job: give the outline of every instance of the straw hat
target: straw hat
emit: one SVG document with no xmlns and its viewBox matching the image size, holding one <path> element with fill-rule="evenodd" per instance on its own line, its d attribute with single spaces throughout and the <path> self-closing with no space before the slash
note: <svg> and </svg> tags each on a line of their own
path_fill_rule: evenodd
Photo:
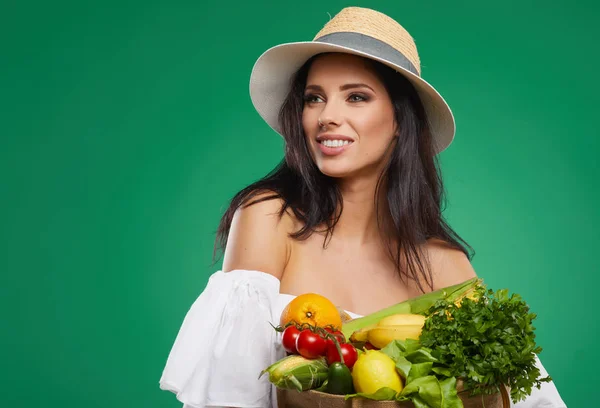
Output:
<svg viewBox="0 0 600 408">
<path fill-rule="evenodd" d="M 287 43 L 275 46 L 264 52 L 255 63 L 250 78 L 250 97 L 260 116 L 278 133 L 283 134 L 278 120 L 279 110 L 291 87 L 291 80 L 295 72 L 311 57 L 324 52 L 341 52 L 366 57 L 380 62 L 396 70 L 410 81 L 418 92 L 425 109 L 436 148 L 436 153 L 443 151 L 453 140 L 455 132 L 455 121 L 450 108 L 443 98 L 431 85 L 421 78 L 420 60 L 413 38 L 399 23 L 386 15 L 371 9 L 356 7 L 349 7 L 343 9 L 328 22 L 316 35 L 312 41 Z"/>
</svg>

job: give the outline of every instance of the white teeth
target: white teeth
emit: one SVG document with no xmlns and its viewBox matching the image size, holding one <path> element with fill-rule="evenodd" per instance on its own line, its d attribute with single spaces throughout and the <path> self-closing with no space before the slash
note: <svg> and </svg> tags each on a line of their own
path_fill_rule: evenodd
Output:
<svg viewBox="0 0 600 408">
<path fill-rule="evenodd" d="M 320 142 L 327 147 L 340 147 L 346 145 L 347 145 L 351 142 L 347 140 L 341 141 L 343 140 L 324 140 Z"/>
</svg>

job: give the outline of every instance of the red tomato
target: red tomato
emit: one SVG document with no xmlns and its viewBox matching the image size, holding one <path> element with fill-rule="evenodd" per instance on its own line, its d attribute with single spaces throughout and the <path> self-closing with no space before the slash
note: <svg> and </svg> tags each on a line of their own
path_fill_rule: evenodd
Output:
<svg viewBox="0 0 600 408">
<path fill-rule="evenodd" d="M 345 337 L 341 331 L 337 330 L 333 330 L 328 327 L 324 329 L 326 330 L 326 331 L 334 335 L 337 339 L 340 344 L 345 343 L 346 341 Z M 328 345 L 329 344 L 334 344 L 333 340 L 329 339 L 326 339 Z"/>
<path fill-rule="evenodd" d="M 295 326 L 291 325 L 284 330 L 282 334 L 282 344 L 285 350 L 289 353 L 298 354 L 296 347 L 296 340 L 300 332 Z"/>
<path fill-rule="evenodd" d="M 367 342 L 364 344 L 364 348 L 368 350 L 379 350 L 379 349 L 371 344 L 372 343 Z"/>
<path fill-rule="evenodd" d="M 310 359 L 315 359 L 321 356 L 325 355 L 326 348 L 327 344 L 325 340 L 319 334 L 315 333 L 308 329 L 306 329 L 301 331 L 296 340 L 296 348 L 299 354 L 304 357 Z"/>
<path fill-rule="evenodd" d="M 344 364 L 351 370 L 358 357 L 358 353 L 354 346 L 348 343 L 340 344 L 340 346 L 344 360 Z M 341 360 L 337 349 L 333 343 L 332 343 L 327 346 L 326 354 L 326 358 L 329 365 L 333 364 L 335 362 L 340 362 Z"/>
</svg>

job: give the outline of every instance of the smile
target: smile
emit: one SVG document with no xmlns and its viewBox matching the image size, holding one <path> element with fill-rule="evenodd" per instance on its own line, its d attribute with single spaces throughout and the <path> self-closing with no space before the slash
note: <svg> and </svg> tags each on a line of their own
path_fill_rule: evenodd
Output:
<svg viewBox="0 0 600 408">
<path fill-rule="evenodd" d="M 343 140 L 323 140 L 318 142 L 318 146 L 321 152 L 326 156 L 337 156 L 343 153 L 353 145 L 353 141 Z"/>
<path fill-rule="evenodd" d="M 353 142 L 346 140 L 321 140 L 323 141 L 319 141 L 319 143 L 326 146 L 327 147 L 341 147 L 349 144 Z"/>
</svg>

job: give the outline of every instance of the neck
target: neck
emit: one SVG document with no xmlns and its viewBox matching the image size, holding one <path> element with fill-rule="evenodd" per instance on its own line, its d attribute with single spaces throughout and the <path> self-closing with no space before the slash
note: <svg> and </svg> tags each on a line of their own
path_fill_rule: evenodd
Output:
<svg viewBox="0 0 600 408">
<path fill-rule="evenodd" d="M 362 244 L 381 239 L 381 234 L 377 220 L 376 204 L 375 197 L 377 180 L 369 179 L 355 179 L 351 180 L 340 180 L 340 189 L 343 200 L 343 211 L 335 228 L 335 234 L 356 242 Z M 385 196 L 384 186 L 381 186 L 377 200 L 384 200 Z M 380 205 L 380 211 L 386 211 L 387 205 Z M 382 204 L 386 201 L 380 201 Z"/>
</svg>

